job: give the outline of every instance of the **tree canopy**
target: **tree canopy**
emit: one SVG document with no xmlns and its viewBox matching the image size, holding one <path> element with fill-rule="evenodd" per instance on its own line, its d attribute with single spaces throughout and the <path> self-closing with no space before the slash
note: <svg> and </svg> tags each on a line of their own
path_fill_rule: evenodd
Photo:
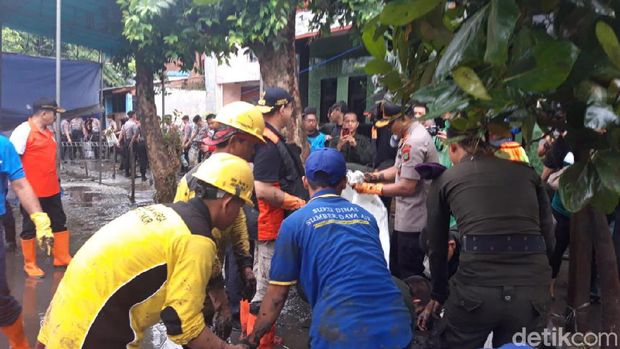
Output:
<svg viewBox="0 0 620 349">
<path fill-rule="evenodd" d="M 620 25 L 616 15 L 620 9 L 618 2 L 557 0 L 536 1 L 524 0 L 451 1 L 437 0 L 395 0 L 387 3 L 382 12 L 369 21 L 363 32 L 363 40 L 373 58 L 365 68 L 368 73 L 378 75 L 383 86 L 401 103 L 422 102 L 429 106 L 429 119 L 451 113 L 450 126 L 462 130 L 476 130 L 483 135 L 490 120 L 502 120 L 522 129 L 524 140 L 533 142 L 532 131 L 537 124 L 547 135 L 556 130 L 567 131 L 566 139 L 574 150 L 577 163 L 562 175 L 560 193 L 566 208 L 575 213 L 590 203 L 601 212 L 610 212 L 617 206 L 620 193 L 620 174 L 612 169 L 620 168 L 620 47 L 617 36 Z"/>
</svg>

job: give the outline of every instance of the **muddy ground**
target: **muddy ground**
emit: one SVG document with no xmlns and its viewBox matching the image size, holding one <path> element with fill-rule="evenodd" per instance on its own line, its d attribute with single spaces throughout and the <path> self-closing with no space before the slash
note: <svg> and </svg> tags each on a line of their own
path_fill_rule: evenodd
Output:
<svg viewBox="0 0 620 349">
<path fill-rule="evenodd" d="M 71 249 L 73 253 L 94 233 L 102 226 L 116 217 L 136 207 L 151 204 L 154 191 L 150 181 L 143 182 L 136 178 L 135 202 L 130 202 L 130 180 L 121 175 L 112 179 L 112 170 L 109 166 L 103 171 L 101 184 L 99 184 L 95 164 L 91 163 L 87 174 L 84 165 L 65 165 L 62 174 L 63 202 L 68 219 L 67 225 L 72 234 Z M 23 260 L 21 252 L 7 252 L 7 267 L 8 281 L 14 296 L 22 303 L 26 332 L 31 343 L 35 343 L 42 317 L 64 273 L 62 269 L 53 268 L 50 257 L 39 255 L 39 264 L 47 274 L 45 278 L 37 280 L 26 278 L 22 270 Z M 307 334 L 310 323 L 310 308 L 293 293 L 288 302 L 278 322 L 278 335 L 282 337 L 284 344 L 281 348 L 307 348 L 308 338 Z M 153 328 L 143 346 L 144 349 L 171 349 L 181 348 L 167 341 L 163 325 Z M 557 284 L 557 296 L 552 308 L 553 313 L 562 314 L 565 308 L 567 263 L 565 260 L 562 272 Z M 592 318 L 599 318 L 600 306 L 593 306 Z M 0 349 L 9 348 L 5 338 L 0 335 Z M 19 234 L 21 224 L 18 210 L 14 209 L 18 226 L 17 230 Z M 233 332 L 233 339 L 239 334 Z M 560 321 L 554 317 L 554 322 Z"/>
</svg>

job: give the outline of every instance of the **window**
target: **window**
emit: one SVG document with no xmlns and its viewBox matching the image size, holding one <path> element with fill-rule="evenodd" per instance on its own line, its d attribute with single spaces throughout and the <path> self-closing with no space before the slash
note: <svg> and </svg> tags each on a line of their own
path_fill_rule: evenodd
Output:
<svg viewBox="0 0 620 349">
<path fill-rule="evenodd" d="M 336 101 L 337 95 L 337 78 L 331 78 L 329 79 L 321 79 L 321 88 L 320 111 L 320 123 L 325 123 L 330 121 L 327 114 L 329 109 Z"/>
<path fill-rule="evenodd" d="M 112 95 L 111 99 L 112 101 L 112 112 L 114 113 L 118 113 L 125 112 L 126 110 L 126 95 L 122 93 L 120 94 L 116 94 Z"/>
</svg>

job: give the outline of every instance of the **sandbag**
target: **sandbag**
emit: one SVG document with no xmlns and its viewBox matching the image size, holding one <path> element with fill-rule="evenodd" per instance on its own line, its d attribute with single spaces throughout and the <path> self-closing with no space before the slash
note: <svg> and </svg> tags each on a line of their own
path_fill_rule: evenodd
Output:
<svg viewBox="0 0 620 349">
<path fill-rule="evenodd" d="M 390 242 L 388 219 L 388 212 L 378 195 L 359 194 L 354 190 L 352 189 L 351 185 L 363 181 L 363 173 L 359 171 L 352 172 L 350 170 L 347 174 L 347 179 L 349 184 L 343 192 L 341 196 L 351 202 L 360 206 L 373 215 L 376 220 L 379 227 L 379 236 L 385 259 L 389 267 Z"/>
</svg>

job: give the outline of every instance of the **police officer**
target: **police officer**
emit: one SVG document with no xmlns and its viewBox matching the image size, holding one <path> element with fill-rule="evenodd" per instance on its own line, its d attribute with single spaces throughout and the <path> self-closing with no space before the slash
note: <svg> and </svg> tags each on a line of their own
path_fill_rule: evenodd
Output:
<svg viewBox="0 0 620 349">
<path fill-rule="evenodd" d="M 255 316 L 259 309 L 268 285 L 269 273 L 275 242 L 280 226 L 286 215 L 304 205 L 308 195 L 303 185 L 302 178 L 304 173 L 300 157 L 287 146 L 284 136 L 280 132 L 290 121 L 293 111 L 293 97 L 281 87 L 267 88 L 257 107 L 262 111 L 265 122 L 265 129 L 264 136 L 266 144 L 258 147 L 254 160 L 254 172 L 256 192 L 259 207 L 258 230 L 258 241 L 256 245 L 254 257 L 254 270 L 257 280 L 257 289 L 251 303 L 250 316 Z M 265 337 L 262 343 L 266 346 L 270 346 L 276 329 L 272 329 L 271 335 Z"/>
<path fill-rule="evenodd" d="M 477 130 L 460 132 L 448 128 L 448 138 L 461 137 L 461 141 L 449 144 L 449 155 L 454 165 L 432 183 L 427 202 L 428 219 L 423 237 L 428 247 L 433 287 L 432 298 L 417 322 L 424 329 L 431 314 L 445 304 L 444 318 L 447 326 L 444 336 L 445 348 L 482 348 L 489 333 L 493 331 L 493 348 L 511 342 L 513 335 L 525 328 L 527 332 L 539 330 L 544 327 L 549 303 L 550 266 L 547 254 L 553 251 L 554 244 L 553 225 L 548 197 L 534 169 L 519 161 L 511 161 L 494 157 L 494 149 L 478 136 Z M 450 290 L 448 294 L 448 267 L 447 260 L 450 213 L 456 217 L 461 238 L 460 266 L 450 281 Z"/>
<path fill-rule="evenodd" d="M 403 279 L 415 275 L 424 275 L 424 252 L 421 248 L 419 238 L 426 222 L 426 208 L 425 204 L 430 182 L 421 178 L 415 167 L 421 163 L 438 162 L 438 155 L 431 137 L 422 124 L 417 121 L 411 113 L 406 114 L 398 113 L 388 120 L 392 133 L 401 139 L 394 166 L 382 171 L 371 173 L 366 175 L 367 182 L 354 185 L 354 189 L 360 193 L 374 194 L 392 197 L 396 197 L 396 206 L 394 228 L 390 242 L 390 268 L 394 276 Z"/>
<path fill-rule="evenodd" d="M 194 176 L 200 181 L 200 188 L 195 198 L 190 201 L 168 205 L 154 205 L 136 209 L 110 222 L 91 237 L 78 252 L 59 285 L 44 319 L 38 338 L 38 348 L 56 349 L 139 348 L 144 335 L 144 331 L 161 320 L 167 328 L 167 335 L 173 342 L 193 348 L 245 348 L 226 344 L 217 338 L 205 324 L 201 310 L 209 283 L 218 281 L 213 279 L 217 248 L 211 233 L 213 228 L 224 229 L 232 224 L 244 204 L 252 205 L 253 176 L 249 165 L 242 159 L 229 154 L 214 154 Z M 210 295 L 217 305 L 224 295 Z"/>
</svg>

